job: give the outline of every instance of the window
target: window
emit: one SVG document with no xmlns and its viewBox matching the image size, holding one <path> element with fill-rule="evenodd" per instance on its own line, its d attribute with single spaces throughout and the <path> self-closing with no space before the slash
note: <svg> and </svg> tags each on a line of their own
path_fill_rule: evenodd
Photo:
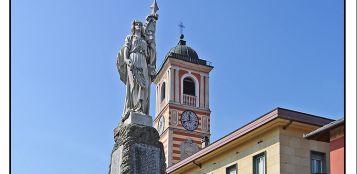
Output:
<svg viewBox="0 0 357 174">
<path fill-rule="evenodd" d="M 253 157 L 253 174 L 266 174 L 266 153 L 264 152 L 262 153 L 261 153 Z"/>
<path fill-rule="evenodd" d="M 226 174 L 237 174 L 237 165 L 235 164 L 226 168 Z"/>
<path fill-rule="evenodd" d="M 311 173 L 314 174 L 326 174 L 326 162 L 325 155 L 324 153 L 311 151 Z"/>
<path fill-rule="evenodd" d="M 165 82 L 164 82 L 161 87 L 161 103 L 165 98 L 165 91 L 166 87 L 165 86 Z"/>
<path fill-rule="evenodd" d="M 193 80 L 194 79 L 192 79 L 188 77 L 186 77 L 183 81 L 183 94 L 194 96 L 195 96 L 195 84 Z"/>
</svg>

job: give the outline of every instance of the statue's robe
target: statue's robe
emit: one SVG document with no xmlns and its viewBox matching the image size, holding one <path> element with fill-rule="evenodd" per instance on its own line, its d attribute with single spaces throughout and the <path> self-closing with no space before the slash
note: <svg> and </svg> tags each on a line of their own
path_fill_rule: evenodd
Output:
<svg viewBox="0 0 357 174">
<path fill-rule="evenodd" d="M 126 95 L 123 113 L 125 115 L 130 111 L 141 112 L 148 115 L 149 113 L 149 87 L 151 83 L 148 72 L 148 66 L 147 62 L 148 54 L 148 48 L 147 43 L 144 38 L 140 37 L 132 36 L 127 36 L 125 40 L 124 46 L 122 47 L 118 56 L 118 61 L 117 63 L 121 80 L 126 84 Z M 129 58 L 132 62 L 132 66 L 127 65 L 124 60 L 124 55 L 125 47 L 129 52 Z"/>
</svg>

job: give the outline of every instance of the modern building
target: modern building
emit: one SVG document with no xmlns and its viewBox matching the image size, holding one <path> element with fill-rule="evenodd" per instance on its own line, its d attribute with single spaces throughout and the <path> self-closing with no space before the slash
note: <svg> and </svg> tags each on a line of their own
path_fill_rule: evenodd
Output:
<svg viewBox="0 0 357 174">
<path fill-rule="evenodd" d="M 344 134 L 345 130 L 345 123 L 344 118 L 342 118 L 315 130 L 303 136 L 307 139 L 310 140 L 314 140 L 323 142 L 330 143 L 330 174 L 343 174 L 344 172 L 344 156 L 345 138 Z M 321 160 L 316 162 L 321 163 Z"/>
<path fill-rule="evenodd" d="M 173 48 L 168 52 L 155 80 L 156 88 L 156 111 L 154 125 L 160 135 L 160 140 L 164 146 L 168 174 L 235 174 L 239 173 L 248 174 L 264 174 L 268 173 L 301 174 L 313 173 L 317 169 L 315 173 L 327 173 L 330 169 L 330 144 L 325 142 L 306 139 L 302 136 L 335 120 L 281 108 L 276 108 L 224 137 L 210 144 L 209 140 L 211 135 L 210 128 L 209 85 L 209 73 L 214 67 L 205 60 L 201 59 L 195 51 L 187 45 L 182 34 L 177 46 Z"/>
<path fill-rule="evenodd" d="M 189 157 L 180 161 L 176 164 L 167 168 L 167 173 L 171 174 L 187 173 L 191 174 L 196 173 L 219 174 L 234 174 L 238 173 L 251 174 L 281 173 L 288 174 L 309 174 L 315 168 L 321 168 L 323 171 L 315 173 L 328 173 L 330 167 L 328 162 L 330 158 L 329 151 L 330 150 L 329 143 L 304 139 L 303 135 L 331 122 L 334 120 L 281 108 L 276 108 L 215 142 Z M 315 158 L 322 159 L 321 163 L 313 163 Z"/>
</svg>

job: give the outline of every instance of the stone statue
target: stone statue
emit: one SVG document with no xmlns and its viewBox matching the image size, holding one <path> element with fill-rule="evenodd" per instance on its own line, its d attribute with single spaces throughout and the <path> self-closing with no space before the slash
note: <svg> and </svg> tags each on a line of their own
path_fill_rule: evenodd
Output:
<svg viewBox="0 0 357 174">
<path fill-rule="evenodd" d="M 123 117 L 118 125 L 114 130 L 114 139 L 115 143 L 111 155 L 111 161 L 109 167 L 109 174 L 166 174 L 166 169 L 164 149 L 163 145 L 159 140 L 160 137 L 157 131 L 152 125 L 152 118 L 149 114 L 150 98 L 150 86 L 156 75 L 156 45 L 155 41 L 156 23 L 158 16 L 156 12 L 158 9 L 156 0 L 154 0 L 151 14 L 146 17 L 145 24 L 136 20 L 133 21 L 131 27 L 131 34 L 126 37 L 125 42 L 118 54 L 117 61 L 117 66 L 121 80 L 126 86 L 126 92 L 125 103 L 123 113 Z"/>
<path fill-rule="evenodd" d="M 158 18 L 156 12 L 158 8 L 155 0 L 152 6 L 152 12 L 146 19 L 145 25 L 141 22 L 137 20 L 133 20 L 131 28 L 131 34 L 126 37 L 124 45 L 120 50 L 117 59 L 117 66 L 120 76 L 121 81 L 126 85 L 126 94 L 122 122 L 126 119 L 131 112 L 141 113 L 147 115 L 149 114 L 150 98 L 150 86 L 156 75 L 156 45 L 155 40 L 156 22 Z"/>
</svg>

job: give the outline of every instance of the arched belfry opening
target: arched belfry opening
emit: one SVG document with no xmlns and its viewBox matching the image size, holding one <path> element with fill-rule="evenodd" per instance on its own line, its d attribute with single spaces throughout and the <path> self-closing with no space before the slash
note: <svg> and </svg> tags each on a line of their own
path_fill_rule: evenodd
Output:
<svg viewBox="0 0 357 174">
<path fill-rule="evenodd" d="M 184 77 L 183 84 L 183 94 L 192 96 L 196 96 L 195 91 L 195 84 L 194 80 L 190 77 L 186 77 L 185 79 Z"/>
<path fill-rule="evenodd" d="M 182 104 L 195 107 L 198 107 L 198 99 L 197 95 L 198 91 L 197 92 L 198 87 L 197 80 L 190 76 L 186 76 L 188 77 L 183 77 L 182 84 Z"/>
</svg>

